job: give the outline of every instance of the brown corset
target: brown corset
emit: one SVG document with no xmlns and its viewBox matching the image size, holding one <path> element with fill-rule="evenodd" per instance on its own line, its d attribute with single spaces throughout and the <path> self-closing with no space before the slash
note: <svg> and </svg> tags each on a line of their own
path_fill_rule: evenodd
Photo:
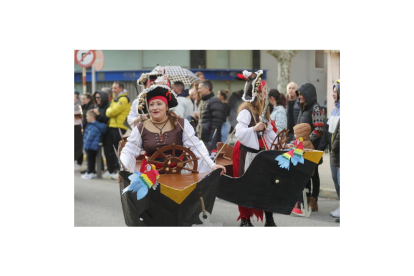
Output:
<svg viewBox="0 0 414 276">
<path fill-rule="evenodd" d="M 155 151 L 156 153 L 157 148 L 161 148 L 165 146 L 171 145 L 174 143 L 177 145 L 183 145 L 182 140 L 183 131 L 178 123 L 177 123 L 176 127 L 169 131 L 164 132 L 161 137 L 160 133 L 149 132 L 145 127 L 143 131 L 142 130 L 143 124 L 139 124 L 138 128 L 141 134 L 141 130 L 142 132 L 142 137 L 143 149 L 147 155 L 151 156 Z M 179 118 L 179 122 L 184 128 L 184 119 Z"/>
</svg>

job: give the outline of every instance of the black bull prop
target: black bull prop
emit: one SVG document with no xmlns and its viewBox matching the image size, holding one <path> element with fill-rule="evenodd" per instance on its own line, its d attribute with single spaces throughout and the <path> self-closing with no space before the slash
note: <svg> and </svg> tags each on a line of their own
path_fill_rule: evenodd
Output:
<svg viewBox="0 0 414 276">
<path fill-rule="evenodd" d="M 142 200 L 137 200 L 136 193 L 128 192 L 122 195 L 122 191 L 130 182 L 128 177 L 131 173 L 124 171 L 119 172 L 121 178 L 120 189 L 122 206 L 126 225 L 131 226 L 190 226 L 194 224 L 200 224 L 199 215 L 201 211 L 200 196 L 204 201 L 206 210 L 212 214 L 215 199 L 216 197 L 245 207 L 254 208 L 281 214 L 289 215 L 318 164 L 323 152 L 316 151 L 312 152 L 305 152 L 305 164 L 298 163 L 295 167 L 292 163 L 289 170 L 280 168 L 275 158 L 285 151 L 263 151 L 256 156 L 243 176 L 235 178 L 220 174 L 221 170 L 215 170 L 197 183 L 193 191 L 179 204 L 161 192 L 162 182 L 155 190 L 151 188 L 146 196 Z"/>
</svg>

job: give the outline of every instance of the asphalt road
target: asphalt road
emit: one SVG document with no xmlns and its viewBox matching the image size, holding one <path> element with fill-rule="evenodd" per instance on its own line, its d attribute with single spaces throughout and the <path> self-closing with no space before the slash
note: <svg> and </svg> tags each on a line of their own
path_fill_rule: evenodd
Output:
<svg viewBox="0 0 414 276">
<path fill-rule="evenodd" d="M 81 179 L 79 172 L 75 172 L 74 176 L 75 192 L 74 198 L 75 202 L 75 216 L 74 226 L 125 226 L 121 204 L 118 184 L 116 180 L 97 179 L 87 180 Z M 319 197 L 319 211 L 314 213 L 309 217 L 298 217 L 291 215 L 286 215 L 274 214 L 276 224 L 281 227 L 305 226 L 309 227 L 320 226 L 328 226 L 337 227 L 341 224 L 335 222 L 335 219 L 328 214 L 339 206 L 339 202 L 336 198 L 336 194 L 332 192 L 332 188 L 325 188 L 322 183 L 330 174 L 326 171 L 329 166 L 322 167 L 326 162 L 320 167 L 321 175 L 321 196 L 324 194 L 329 197 Z M 240 222 L 236 221 L 239 214 L 237 205 L 225 201 L 220 199 L 216 199 L 210 222 L 221 222 L 225 226 L 239 226 Z M 263 226 L 264 222 L 252 220 L 253 226 Z"/>
</svg>

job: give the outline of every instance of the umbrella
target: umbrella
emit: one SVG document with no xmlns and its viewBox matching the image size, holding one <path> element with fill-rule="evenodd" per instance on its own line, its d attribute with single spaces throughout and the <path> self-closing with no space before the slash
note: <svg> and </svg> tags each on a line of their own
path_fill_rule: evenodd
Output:
<svg viewBox="0 0 414 276">
<path fill-rule="evenodd" d="M 155 74 L 159 73 L 167 75 L 169 79 L 172 83 L 179 81 L 183 82 L 185 86 L 191 86 L 191 84 L 198 80 L 200 80 L 194 73 L 187 69 L 183 68 L 179 66 L 157 66 L 148 74 Z"/>
</svg>

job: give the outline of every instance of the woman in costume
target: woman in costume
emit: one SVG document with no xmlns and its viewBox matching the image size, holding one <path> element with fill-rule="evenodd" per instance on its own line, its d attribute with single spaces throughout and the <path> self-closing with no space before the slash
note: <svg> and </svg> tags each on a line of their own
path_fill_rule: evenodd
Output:
<svg viewBox="0 0 414 276">
<path fill-rule="evenodd" d="M 265 82 L 261 80 L 262 70 L 253 73 L 245 70 L 240 78 L 246 78 L 244 93 L 242 98 L 244 102 L 239 108 L 239 113 L 237 117 L 237 122 L 235 135 L 240 143 L 240 161 L 238 169 L 238 175 L 243 175 L 258 152 L 269 149 L 276 136 L 270 122 L 270 114 L 268 109 L 267 86 Z M 239 209 L 241 222 L 240 226 L 253 226 L 249 218 L 254 215 L 259 219 L 263 220 L 263 210 L 253 209 L 239 206 Z M 264 212 L 266 219 L 265 226 L 276 226 L 274 221 L 272 212 Z"/>
<path fill-rule="evenodd" d="M 122 164 L 131 172 L 135 172 L 136 158 L 141 153 L 150 156 L 156 152 L 158 148 L 174 144 L 189 148 L 198 157 L 198 171 L 201 173 L 209 172 L 220 167 L 225 173 L 225 169 L 222 165 L 217 165 L 210 159 L 209 154 L 205 146 L 195 135 L 194 129 L 187 120 L 180 118 L 173 112 L 168 109 L 177 106 L 176 94 L 171 90 L 165 77 L 161 76 L 155 82 L 155 84 L 145 89 L 139 96 L 139 102 L 146 104 L 148 111 L 149 119 L 140 122 L 137 127 L 134 127 L 125 146 L 122 150 L 120 157 Z M 147 162 L 144 158 L 141 167 L 141 173 L 145 170 Z"/>
</svg>

